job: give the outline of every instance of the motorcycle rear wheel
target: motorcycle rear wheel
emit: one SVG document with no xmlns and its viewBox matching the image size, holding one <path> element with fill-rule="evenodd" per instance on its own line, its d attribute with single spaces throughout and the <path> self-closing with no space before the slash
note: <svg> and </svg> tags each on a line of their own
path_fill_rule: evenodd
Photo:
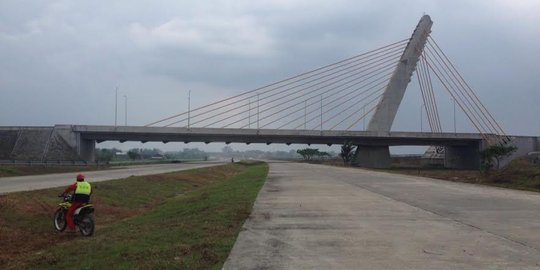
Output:
<svg viewBox="0 0 540 270">
<path fill-rule="evenodd" d="M 94 217 L 92 214 L 88 214 L 84 216 L 81 219 L 78 224 L 79 230 L 83 236 L 92 236 L 94 232 L 95 228 L 95 224 Z"/>
<path fill-rule="evenodd" d="M 55 212 L 54 217 L 54 226 L 56 230 L 60 232 L 64 231 L 67 225 L 66 216 L 65 217 L 66 211 L 63 209 L 59 209 Z"/>
</svg>

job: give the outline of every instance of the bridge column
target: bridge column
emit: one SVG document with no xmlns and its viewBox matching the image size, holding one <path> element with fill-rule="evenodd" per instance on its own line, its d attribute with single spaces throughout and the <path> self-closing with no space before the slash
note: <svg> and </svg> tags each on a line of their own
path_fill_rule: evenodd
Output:
<svg viewBox="0 0 540 270">
<path fill-rule="evenodd" d="M 77 134 L 77 153 L 81 159 L 87 162 L 95 162 L 95 147 L 96 141 L 94 140 L 89 140 L 81 138 L 80 134 L 81 133 Z"/>
<path fill-rule="evenodd" d="M 384 146 L 376 145 L 378 146 L 370 145 L 357 145 L 357 148 L 353 162 L 352 164 L 360 167 L 371 168 L 387 168 L 391 167 L 391 159 L 389 150 L 389 146 Z"/>
<path fill-rule="evenodd" d="M 474 145 L 470 146 L 447 146 L 445 150 L 445 154 L 444 163 L 445 168 L 458 169 L 479 169 L 481 164 L 480 145 Z"/>
</svg>

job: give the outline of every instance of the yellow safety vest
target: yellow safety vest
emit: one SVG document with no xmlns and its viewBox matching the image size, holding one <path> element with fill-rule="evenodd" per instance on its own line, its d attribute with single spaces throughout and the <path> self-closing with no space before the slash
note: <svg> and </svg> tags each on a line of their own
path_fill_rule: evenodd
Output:
<svg viewBox="0 0 540 270">
<path fill-rule="evenodd" d="M 88 182 L 84 181 L 81 181 L 76 183 L 76 187 L 75 194 L 79 194 L 90 195 L 91 193 L 91 186 Z"/>
</svg>

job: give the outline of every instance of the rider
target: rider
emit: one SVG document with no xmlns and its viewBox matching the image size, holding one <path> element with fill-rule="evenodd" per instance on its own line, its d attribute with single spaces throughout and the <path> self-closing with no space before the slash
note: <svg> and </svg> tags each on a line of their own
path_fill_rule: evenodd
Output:
<svg viewBox="0 0 540 270">
<path fill-rule="evenodd" d="M 67 216 L 66 218 L 68 226 L 70 231 L 75 231 L 75 225 L 73 219 L 74 213 L 77 208 L 84 204 L 88 203 L 90 198 L 91 192 L 91 185 L 85 181 L 85 176 L 81 173 L 76 176 L 76 182 L 65 189 L 63 195 L 69 192 L 74 191 L 74 196 L 73 194 L 71 205 L 67 212 Z"/>
</svg>

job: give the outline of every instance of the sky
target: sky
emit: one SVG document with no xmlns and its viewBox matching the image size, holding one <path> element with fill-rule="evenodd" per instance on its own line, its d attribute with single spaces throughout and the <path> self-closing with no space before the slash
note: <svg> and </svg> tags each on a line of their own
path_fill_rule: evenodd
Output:
<svg viewBox="0 0 540 270">
<path fill-rule="evenodd" d="M 333 1 L 301 0 L 252 1 L 246 0 L 212 1 L 89 1 L 0 0 L 0 126 L 50 126 L 56 124 L 115 125 L 115 89 L 118 89 L 118 124 L 125 124 L 124 108 L 126 96 L 128 106 L 127 125 L 142 125 L 187 110 L 187 96 L 190 89 L 192 108 L 268 84 L 409 37 L 422 14 L 429 14 L 434 22 L 431 34 L 457 67 L 507 134 L 540 136 L 540 15 L 540 0 L 487 0 L 465 1 L 422 0 L 400 1 L 337 0 Z M 407 90 L 392 129 L 406 131 L 420 131 L 421 95 L 414 78 Z M 443 89 L 435 89 L 444 130 L 453 130 L 453 103 Z M 458 111 L 456 117 L 457 132 L 475 132 L 464 114 Z M 215 151 L 223 146 L 170 144 L 164 148 L 200 147 Z M 163 146 L 159 144 L 125 143 L 120 148 Z M 261 147 L 265 150 L 288 150 L 285 146 Z M 246 146 L 239 146 L 234 149 L 253 149 Z M 103 146 L 118 145 L 106 142 Z"/>
</svg>

